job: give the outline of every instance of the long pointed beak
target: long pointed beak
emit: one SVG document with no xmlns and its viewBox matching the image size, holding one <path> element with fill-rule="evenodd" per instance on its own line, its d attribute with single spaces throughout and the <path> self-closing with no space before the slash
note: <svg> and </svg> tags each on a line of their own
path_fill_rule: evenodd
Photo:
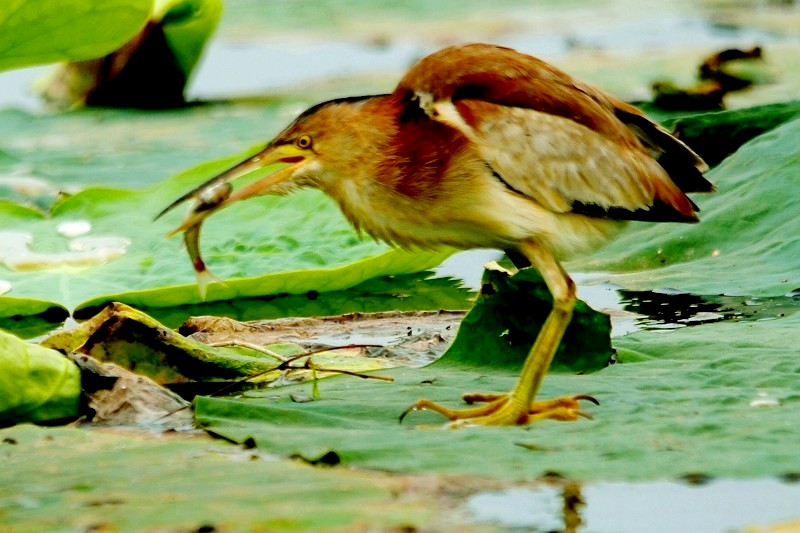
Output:
<svg viewBox="0 0 800 533">
<path fill-rule="evenodd" d="M 264 150 L 244 160 L 193 189 L 174 201 L 160 212 L 155 218 L 156 220 L 180 204 L 188 200 L 197 199 L 200 207 L 177 229 L 173 233 L 178 233 L 190 225 L 190 221 L 202 213 L 202 219 L 209 214 L 240 200 L 263 194 L 268 194 L 270 190 L 290 177 L 296 165 L 305 159 L 304 155 L 292 145 L 268 145 Z M 293 163 L 218 200 L 213 200 L 216 191 L 230 191 L 229 185 L 226 189 L 222 185 L 251 172 L 276 163 Z"/>
</svg>

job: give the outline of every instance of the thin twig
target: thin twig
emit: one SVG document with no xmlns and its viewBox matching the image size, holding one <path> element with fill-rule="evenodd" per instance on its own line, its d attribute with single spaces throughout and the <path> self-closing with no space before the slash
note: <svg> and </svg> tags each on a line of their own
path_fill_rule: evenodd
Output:
<svg viewBox="0 0 800 533">
<path fill-rule="evenodd" d="M 217 347 L 222 347 L 235 346 L 250 349 L 270 356 L 280 361 L 285 362 L 288 358 L 263 346 L 257 345 L 257 344 L 239 340 L 232 340 L 228 341 L 221 341 L 207 344 L 208 346 Z"/>
<path fill-rule="evenodd" d="M 234 341 L 226 343 L 209 344 L 209 346 L 237 345 L 255 350 L 278 358 L 282 362 L 274 367 L 247 376 L 227 384 L 210 395 L 215 397 L 228 390 L 265 374 L 279 370 L 289 371 L 306 369 L 314 371 L 335 373 L 353 376 L 363 379 L 374 379 L 386 381 L 393 381 L 392 377 L 370 375 L 353 371 L 337 369 L 330 369 L 317 366 L 311 360 L 311 356 L 321 353 L 347 349 L 375 347 L 381 347 L 381 345 L 367 344 L 353 344 L 329 348 L 320 348 L 287 358 L 262 347 L 243 341 Z M 188 405 L 160 416 L 156 422 L 173 415 L 189 407 Z M 302 366 L 291 366 L 291 363 L 307 357 Z"/>
</svg>

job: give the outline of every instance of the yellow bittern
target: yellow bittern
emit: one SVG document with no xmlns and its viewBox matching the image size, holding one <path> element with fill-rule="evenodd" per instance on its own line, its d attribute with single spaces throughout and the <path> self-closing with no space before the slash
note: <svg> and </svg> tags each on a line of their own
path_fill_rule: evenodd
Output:
<svg viewBox="0 0 800 533">
<path fill-rule="evenodd" d="M 696 222 L 698 208 L 685 193 L 713 191 L 713 185 L 702 176 L 707 165 L 689 148 L 634 107 L 531 56 L 506 48 L 482 43 L 448 47 L 422 59 L 412 67 L 391 94 L 336 99 L 313 106 L 299 116 L 261 151 L 183 196 L 163 211 L 191 198 L 199 203 L 178 231 L 194 232 L 209 213 L 246 198 L 268 194 L 284 194 L 301 187 L 317 187 L 332 197 L 355 228 L 397 247 L 430 249 L 443 245 L 464 249 L 493 248 L 509 251 L 539 271 L 553 297 L 553 306 L 525 362 L 517 385 L 507 394 L 479 396 L 486 404 L 456 411 L 422 399 L 409 409 L 431 409 L 460 424 L 522 424 L 541 419 L 575 420 L 581 413 L 577 396 L 537 402 L 535 398 L 572 315 L 576 297 L 574 283 L 558 261 L 601 245 L 626 221 Z M 266 177 L 231 192 L 229 181 L 233 178 L 274 163 L 287 164 Z M 195 269 L 203 274 L 205 267 L 195 252 Z"/>
</svg>

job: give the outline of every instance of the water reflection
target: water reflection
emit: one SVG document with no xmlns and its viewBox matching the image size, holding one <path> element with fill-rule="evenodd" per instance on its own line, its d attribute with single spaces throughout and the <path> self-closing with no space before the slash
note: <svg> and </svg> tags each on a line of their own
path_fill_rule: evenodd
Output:
<svg viewBox="0 0 800 533">
<path fill-rule="evenodd" d="M 563 501 L 562 512 L 563 520 L 564 524 L 563 533 L 575 533 L 583 523 L 581 512 L 586 503 L 582 495 L 581 486 L 578 482 L 567 482 L 564 486 L 561 495 Z"/>
<path fill-rule="evenodd" d="M 779 523 L 797 526 L 800 514 L 796 504 L 800 499 L 800 485 L 790 479 L 710 480 L 703 475 L 704 483 L 665 481 L 640 483 L 624 482 L 609 482 L 581 484 L 574 481 L 552 480 L 531 486 L 476 494 L 466 501 L 467 511 L 473 519 L 506 529 L 531 531 L 576 533 L 582 531 L 597 533 L 662 532 L 704 533 L 754 531 L 755 527 Z"/>
</svg>

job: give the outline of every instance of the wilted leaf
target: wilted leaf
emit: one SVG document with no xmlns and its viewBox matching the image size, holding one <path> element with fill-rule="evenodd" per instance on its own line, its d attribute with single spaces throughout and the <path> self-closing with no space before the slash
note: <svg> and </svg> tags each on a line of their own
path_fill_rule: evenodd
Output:
<svg viewBox="0 0 800 533">
<path fill-rule="evenodd" d="M 214 345 L 229 343 L 245 343 L 266 346 L 282 343 L 290 343 L 307 351 L 316 351 L 351 345 L 361 345 L 360 351 L 369 357 L 385 359 L 394 366 L 398 365 L 421 366 L 439 358 L 451 343 L 464 316 L 464 311 L 431 311 L 354 313 L 332 316 L 301 318 L 289 318 L 243 322 L 223 317 L 213 316 L 192 317 L 181 326 L 180 332 L 191 339 Z"/>
<path fill-rule="evenodd" d="M 265 383 L 281 379 L 296 381 L 325 376 L 336 371 L 361 373 L 394 365 L 386 360 L 362 356 L 357 349 L 336 350 L 337 345 L 307 357 L 298 357 L 307 352 L 301 346 L 273 337 L 272 341 L 265 345 L 244 335 L 233 338 L 228 333 L 224 341 L 212 346 L 184 336 L 162 325 L 144 313 L 123 304 L 114 303 L 76 329 L 57 333 L 42 341 L 44 345 L 66 351 L 77 351 L 87 354 L 101 362 L 112 362 L 124 368 L 149 377 L 161 384 L 183 383 L 188 381 L 237 380 Z M 340 346 L 347 346 L 352 343 L 343 342 Z"/>
<path fill-rule="evenodd" d="M 70 353 L 69 357 L 80 369 L 84 401 L 82 405 L 82 421 L 95 426 L 121 426 L 143 428 L 150 430 L 166 430 L 171 429 L 184 430 L 192 428 L 192 420 L 188 403 L 176 394 L 157 384 L 145 376 L 135 374 L 112 363 L 101 363 L 84 354 Z"/>
</svg>

